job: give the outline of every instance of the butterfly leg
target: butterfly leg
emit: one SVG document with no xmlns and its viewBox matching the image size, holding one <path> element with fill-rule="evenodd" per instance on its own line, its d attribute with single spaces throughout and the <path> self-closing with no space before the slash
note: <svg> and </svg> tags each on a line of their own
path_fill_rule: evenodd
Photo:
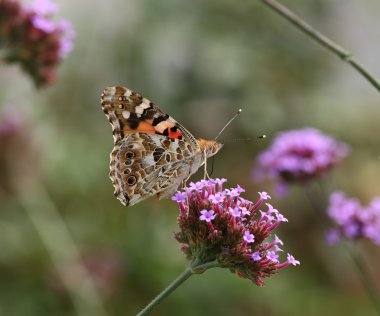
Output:
<svg viewBox="0 0 380 316">
<path fill-rule="evenodd" d="M 207 158 L 205 158 L 204 165 L 204 179 L 210 179 L 210 177 L 207 171 Z M 207 157 L 205 154 L 204 157 Z"/>
<path fill-rule="evenodd" d="M 191 173 L 187 178 L 183 180 L 183 187 L 186 187 L 187 181 L 190 179 L 191 175 Z"/>
</svg>

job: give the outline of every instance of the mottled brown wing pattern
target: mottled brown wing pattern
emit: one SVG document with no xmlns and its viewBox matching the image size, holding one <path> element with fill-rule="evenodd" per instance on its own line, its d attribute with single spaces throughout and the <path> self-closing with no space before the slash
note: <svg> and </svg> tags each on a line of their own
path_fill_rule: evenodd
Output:
<svg viewBox="0 0 380 316">
<path fill-rule="evenodd" d="M 102 108 L 106 115 L 113 129 L 113 135 L 115 144 L 125 136 L 132 133 L 139 132 L 162 135 L 172 138 L 180 139 L 184 138 L 197 148 L 197 141 L 191 134 L 171 117 L 156 106 L 150 101 L 138 93 L 126 88 L 117 86 L 118 87 L 107 87 L 103 92 L 101 100 Z"/>
<path fill-rule="evenodd" d="M 133 91 L 123 87 L 107 87 L 104 91 L 101 98 L 101 105 L 112 127 L 114 142 L 114 147 L 111 153 L 110 162 L 110 177 L 115 189 L 114 194 L 126 206 L 133 205 L 150 196 L 157 195 L 159 199 L 169 197 L 174 194 L 183 181 L 198 170 L 208 156 L 215 154 L 221 146 L 213 141 L 197 140 L 185 128 L 143 96 Z"/>
<path fill-rule="evenodd" d="M 115 189 L 114 194 L 126 206 L 132 205 L 148 197 L 156 195 L 160 198 L 167 197 L 174 193 L 183 180 L 188 177 L 195 160 L 199 161 L 200 152 L 196 139 L 184 128 L 171 117 L 141 95 L 129 89 L 122 87 L 107 87 L 103 92 L 101 100 L 102 107 L 112 127 L 115 146 L 111 153 L 110 166 L 110 177 Z"/>
<path fill-rule="evenodd" d="M 115 188 L 115 195 L 124 205 L 129 206 L 137 203 L 144 199 L 157 194 L 159 198 L 163 198 L 171 196 L 177 189 L 181 182 L 191 174 L 191 166 L 197 163 L 198 167 L 201 160 L 197 154 L 193 150 L 187 146 L 186 141 L 177 139 L 170 139 L 166 136 L 144 133 L 134 133 L 127 136 L 117 144 L 111 154 L 110 175 L 112 181 Z"/>
</svg>

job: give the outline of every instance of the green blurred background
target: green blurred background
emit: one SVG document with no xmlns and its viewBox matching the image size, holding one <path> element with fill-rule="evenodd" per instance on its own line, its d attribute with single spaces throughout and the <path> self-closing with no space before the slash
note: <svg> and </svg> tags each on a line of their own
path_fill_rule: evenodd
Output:
<svg viewBox="0 0 380 316">
<path fill-rule="evenodd" d="M 261 288 L 224 270 L 215 269 L 191 278 L 154 311 L 153 315 L 376 315 L 347 252 L 339 246 L 325 246 L 323 227 L 318 226 L 304 190 L 295 186 L 283 200 L 274 196 L 273 183 L 254 183 L 251 173 L 257 153 L 266 148 L 277 131 L 310 126 L 318 128 L 351 145 L 351 154 L 338 169 L 325 180 L 325 191 L 340 189 L 367 202 L 380 191 L 379 174 L 380 166 L 379 125 L 380 109 L 378 92 L 353 70 L 271 11 L 259 1 L 222 0 L 216 1 L 146 0 L 60 1 L 60 16 L 71 20 L 76 31 L 75 47 L 60 67 L 58 83 L 49 88 L 36 90 L 31 81 L 17 66 L 0 65 L 0 106 L 15 109 L 25 121 L 22 127 L 22 139 L 6 153 L 14 163 L 13 168 L 0 176 L 0 315 L 134 315 L 182 271 L 187 263 L 173 237 L 176 230 L 177 205 L 169 200 L 158 202 L 154 197 L 126 210 L 114 197 L 108 174 L 109 155 L 113 142 L 110 127 L 100 107 L 100 96 L 105 86 L 122 85 L 142 93 L 179 121 L 197 137 L 213 138 L 240 106 L 244 112 L 220 138 L 226 144 L 215 160 L 214 177 L 226 177 L 230 186 L 239 184 L 246 188 L 246 198 L 257 199 L 257 191 L 266 191 L 273 195 L 272 204 L 286 215 L 290 222 L 279 227 L 278 234 L 285 242 L 284 248 L 302 262 L 301 266 L 284 269 L 267 281 L 267 287 Z M 308 21 L 346 47 L 380 78 L 380 24 L 379 20 L 380 2 L 374 0 L 308 1 L 293 0 L 285 2 Z M 380 284 L 380 249 L 368 243 L 360 243 L 359 247 L 375 283 Z M 77 272 L 76 248 L 88 273 Z M 89 276 L 93 279 L 98 296 L 85 284 Z M 16 183 L 17 190 L 7 189 L 10 181 Z M 255 139 L 265 132 L 267 139 Z M 69 286 L 69 292 L 62 283 L 62 277 Z M 201 179 L 199 173 L 192 179 Z"/>
</svg>

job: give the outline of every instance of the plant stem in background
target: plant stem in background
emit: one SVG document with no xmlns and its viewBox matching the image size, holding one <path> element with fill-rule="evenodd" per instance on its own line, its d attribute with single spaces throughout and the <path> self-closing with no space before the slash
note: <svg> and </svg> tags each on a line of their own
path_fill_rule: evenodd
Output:
<svg viewBox="0 0 380 316">
<path fill-rule="evenodd" d="M 349 64 L 364 77 L 380 92 L 380 82 L 366 69 L 357 61 L 351 53 L 324 35 L 315 29 L 310 25 L 299 17 L 294 13 L 286 7 L 275 0 L 260 0 L 265 4 L 282 16 L 290 22 L 307 35 L 315 40 L 346 62 Z"/>
<path fill-rule="evenodd" d="M 77 316 L 84 316 L 89 315 L 96 316 L 106 316 L 102 301 L 97 292 L 93 281 L 87 270 L 81 262 L 79 251 L 65 223 L 55 205 L 51 200 L 46 191 L 39 184 L 27 186 L 27 190 L 18 190 L 19 199 L 29 218 L 35 227 L 43 243 L 46 248 L 55 267 L 66 289 L 72 300 Z M 72 275 L 68 275 L 65 267 L 70 264 L 75 266 L 75 283 L 72 279 Z"/>
<path fill-rule="evenodd" d="M 136 316 L 143 316 L 147 315 L 157 306 L 179 286 L 185 281 L 193 274 L 197 273 L 201 273 L 210 268 L 217 267 L 220 265 L 215 261 L 207 263 L 198 265 L 199 266 L 193 266 L 190 262 L 190 265 L 166 288 L 158 295 L 142 310 Z"/>
<path fill-rule="evenodd" d="M 356 267 L 359 275 L 361 279 L 363 285 L 367 291 L 368 295 L 377 311 L 378 315 L 380 315 L 380 300 L 378 291 L 370 275 L 369 276 L 368 268 L 365 263 L 361 256 L 355 248 L 354 250 L 354 245 L 346 244 L 345 247 L 348 253 Z"/>
</svg>

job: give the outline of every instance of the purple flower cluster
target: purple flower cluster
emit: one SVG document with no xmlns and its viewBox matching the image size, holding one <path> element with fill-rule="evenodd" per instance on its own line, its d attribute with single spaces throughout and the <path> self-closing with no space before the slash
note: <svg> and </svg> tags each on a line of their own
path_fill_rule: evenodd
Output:
<svg viewBox="0 0 380 316">
<path fill-rule="evenodd" d="M 267 192 L 260 192 L 258 201 L 252 202 L 245 199 L 240 196 L 245 190 L 239 186 L 229 189 L 223 189 L 224 179 L 210 179 L 192 183 L 181 191 L 179 191 L 171 198 L 179 204 L 180 212 L 178 219 L 180 231 L 175 234 L 175 238 L 181 243 L 181 248 L 189 260 L 200 263 L 205 263 L 217 261 L 220 266 L 228 268 L 239 276 L 253 281 L 260 286 L 264 285 L 263 278 L 268 277 L 277 272 L 277 270 L 291 264 L 296 266 L 300 262 L 288 253 L 286 261 L 280 263 L 279 256 L 283 242 L 275 235 L 271 238 L 272 234 L 282 221 L 286 223 L 287 219 L 268 203 L 264 206 L 266 210 L 259 210 L 264 200 L 271 199 Z"/>
<path fill-rule="evenodd" d="M 336 165 L 348 154 L 349 148 L 345 143 L 339 142 L 329 136 L 322 133 L 318 130 L 311 128 L 304 128 L 304 129 L 282 132 L 277 135 L 269 149 L 260 154 L 257 159 L 257 165 L 254 171 L 254 177 L 259 180 L 266 177 L 271 178 L 276 178 L 280 180 L 280 187 L 286 187 L 287 183 L 292 182 L 300 182 L 307 181 L 323 174 Z"/>
<path fill-rule="evenodd" d="M 25 72 L 31 76 L 39 87 L 53 83 L 56 79 L 56 68 L 60 61 L 72 50 L 73 46 L 72 42 L 75 34 L 70 22 L 66 20 L 62 20 L 57 23 L 53 21 L 53 16 L 58 10 L 58 6 L 49 0 L 36 0 L 30 5 L 23 5 L 15 0 L 0 0 L 0 48 L 5 50 L 4 60 L 9 63 L 19 63 Z"/>
<path fill-rule="evenodd" d="M 328 243 L 333 244 L 338 242 L 343 237 L 350 239 L 366 238 L 370 240 L 374 243 L 380 245 L 380 198 L 376 197 L 370 202 L 368 206 L 362 206 L 359 200 L 355 198 L 347 198 L 343 192 L 335 192 L 331 194 L 328 209 L 327 211 L 329 216 L 335 223 L 338 226 L 329 230 L 326 236 Z"/>
</svg>

